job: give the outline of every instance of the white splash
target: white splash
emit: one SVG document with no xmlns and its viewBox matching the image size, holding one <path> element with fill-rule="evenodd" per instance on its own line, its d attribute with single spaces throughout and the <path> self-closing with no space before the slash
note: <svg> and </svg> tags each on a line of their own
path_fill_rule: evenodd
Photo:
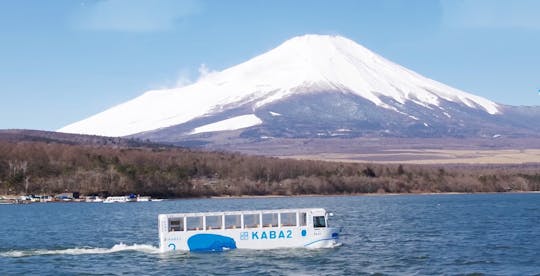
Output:
<svg viewBox="0 0 540 276">
<path fill-rule="evenodd" d="M 121 243 L 115 245 L 111 248 L 85 248 L 87 247 L 79 248 L 57 249 L 56 250 L 46 249 L 19 250 L 15 250 L 4 252 L 0 252 L 0 257 L 9 257 L 14 258 L 35 256 L 44 255 L 77 255 L 100 254 L 108 254 L 125 251 L 136 251 L 145 253 L 150 254 L 156 254 L 160 253 L 160 249 L 151 245 L 139 244 L 128 245 Z"/>
</svg>

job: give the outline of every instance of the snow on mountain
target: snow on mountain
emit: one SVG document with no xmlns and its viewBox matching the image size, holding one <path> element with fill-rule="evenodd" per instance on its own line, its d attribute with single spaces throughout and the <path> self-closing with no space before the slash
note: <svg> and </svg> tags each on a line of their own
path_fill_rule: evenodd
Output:
<svg viewBox="0 0 540 276">
<path fill-rule="evenodd" d="M 239 116 L 209 124 L 199 127 L 195 128 L 190 134 L 195 134 L 207 132 L 223 131 L 228 130 L 235 130 L 249 127 L 261 124 L 263 121 L 253 114 L 248 114 L 250 115 L 245 115 Z"/>
<path fill-rule="evenodd" d="M 62 132 L 111 136 L 123 136 L 181 124 L 202 116 L 249 104 L 253 111 L 271 103 L 296 95 L 322 91 L 336 91 L 342 93 L 351 93 L 366 99 L 380 107 L 402 113 L 387 101 L 388 97 L 401 105 L 410 102 L 429 109 L 437 108 L 444 110 L 440 103 L 444 101 L 448 101 L 493 114 L 501 113 L 501 109 L 497 104 L 484 98 L 467 93 L 422 76 L 397 64 L 387 60 L 349 39 L 339 36 L 315 35 L 306 35 L 290 39 L 276 48 L 243 63 L 222 71 L 208 74 L 194 84 L 179 88 L 150 91 L 134 99 L 78 122 L 66 126 L 58 131 Z M 259 123 L 251 115 L 245 114 L 251 123 Z"/>
</svg>

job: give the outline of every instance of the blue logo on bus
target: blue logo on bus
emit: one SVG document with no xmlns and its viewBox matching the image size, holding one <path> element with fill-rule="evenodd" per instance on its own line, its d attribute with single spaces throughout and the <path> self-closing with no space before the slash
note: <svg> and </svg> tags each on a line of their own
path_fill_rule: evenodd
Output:
<svg viewBox="0 0 540 276">
<path fill-rule="evenodd" d="M 271 230 L 271 231 L 252 231 L 250 236 L 250 232 L 241 232 L 240 235 L 240 240 L 249 240 L 251 236 L 251 238 L 251 240 L 275 239 L 288 239 L 292 238 L 292 230 L 288 230 L 284 231 L 285 230 L 276 231 Z"/>
</svg>

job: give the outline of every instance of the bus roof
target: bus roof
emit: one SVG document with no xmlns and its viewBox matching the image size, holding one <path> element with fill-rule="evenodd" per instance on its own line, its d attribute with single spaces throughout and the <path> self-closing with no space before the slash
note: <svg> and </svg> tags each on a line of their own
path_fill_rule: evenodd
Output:
<svg viewBox="0 0 540 276">
<path fill-rule="evenodd" d="M 178 213 L 160 214 L 160 216 L 172 217 L 197 216 L 205 216 L 228 215 L 244 214 L 263 213 L 281 213 L 304 212 L 309 212 L 314 213 L 325 214 L 326 210 L 322 208 L 299 208 L 297 209 L 269 209 L 253 210 L 231 211 L 220 211 L 206 212 L 184 213 Z"/>
</svg>

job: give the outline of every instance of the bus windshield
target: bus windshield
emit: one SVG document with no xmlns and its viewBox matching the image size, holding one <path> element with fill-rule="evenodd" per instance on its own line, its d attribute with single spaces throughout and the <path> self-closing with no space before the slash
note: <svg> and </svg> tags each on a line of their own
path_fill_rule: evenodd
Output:
<svg viewBox="0 0 540 276">
<path fill-rule="evenodd" d="M 324 216 L 314 216 L 313 218 L 314 224 L 314 228 L 322 228 L 326 227 L 325 218 Z"/>
</svg>

